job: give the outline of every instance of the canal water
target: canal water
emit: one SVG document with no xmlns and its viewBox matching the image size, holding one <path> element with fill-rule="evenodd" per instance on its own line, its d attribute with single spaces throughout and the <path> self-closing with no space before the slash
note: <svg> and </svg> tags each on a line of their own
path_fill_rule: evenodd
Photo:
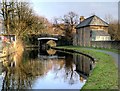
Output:
<svg viewBox="0 0 120 91">
<path fill-rule="evenodd" d="M 76 89 L 80 90 L 82 88 L 86 81 L 89 76 L 90 73 L 94 66 L 94 62 L 89 58 L 85 56 L 81 55 L 67 53 L 54 50 L 50 49 L 51 50 L 44 51 L 36 49 L 31 49 L 27 50 L 23 51 L 25 52 L 16 53 L 13 55 L 6 58 L 4 58 L 0 59 L 1 60 L 4 62 L 0 63 L 0 90 L 8 89 Z"/>
</svg>

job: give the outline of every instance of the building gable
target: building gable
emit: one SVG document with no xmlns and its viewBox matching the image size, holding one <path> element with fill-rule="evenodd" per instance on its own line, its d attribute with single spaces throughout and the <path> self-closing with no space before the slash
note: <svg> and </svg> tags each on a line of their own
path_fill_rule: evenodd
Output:
<svg viewBox="0 0 120 91">
<path fill-rule="evenodd" d="M 94 16 L 91 21 L 89 25 L 93 25 L 104 26 L 108 26 L 108 24 L 100 18 L 96 16 Z"/>
<path fill-rule="evenodd" d="M 76 29 L 81 28 L 88 26 L 94 26 L 92 25 L 97 26 L 95 25 L 102 26 L 107 26 L 108 28 L 108 23 L 107 23 L 100 18 L 95 15 L 94 15 L 90 17 L 89 17 L 84 20 L 79 24 L 76 26 Z"/>
</svg>

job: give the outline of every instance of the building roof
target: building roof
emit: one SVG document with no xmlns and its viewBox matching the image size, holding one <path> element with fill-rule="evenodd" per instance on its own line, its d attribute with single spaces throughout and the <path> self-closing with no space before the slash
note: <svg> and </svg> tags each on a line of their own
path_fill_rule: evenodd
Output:
<svg viewBox="0 0 120 91">
<path fill-rule="evenodd" d="M 82 28 L 83 27 L 95 25 L 100 26 L 106 26 L 107 28 L 108 24 L 109 23 L 107 23 L 100 18 L 95 15 L 92 16 L 87 18 L 77 25 L 76 28 Z"/>
</svg>

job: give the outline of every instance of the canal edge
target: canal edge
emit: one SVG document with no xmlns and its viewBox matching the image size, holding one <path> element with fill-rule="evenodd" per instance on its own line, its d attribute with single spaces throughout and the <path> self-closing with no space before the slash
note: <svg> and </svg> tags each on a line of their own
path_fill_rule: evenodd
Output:
<svg viewBox="0 0 120 91">
<path fill-rule="evenodd" d="M 86 54 L 82 52 L 76 50 L 70 49 L 61 48 L 51 47 L 52 49 L 59 50 L 66 52 L 75 53 L 81 54 L 88 57 L 93 61 L 96 62 L 97 59 L 88 54 Z"/>
</svg>

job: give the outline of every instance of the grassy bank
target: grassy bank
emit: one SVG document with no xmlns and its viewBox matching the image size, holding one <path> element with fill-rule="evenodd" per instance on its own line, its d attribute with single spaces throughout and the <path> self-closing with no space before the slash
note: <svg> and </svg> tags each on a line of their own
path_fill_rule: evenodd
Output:
<svg viewBox="0 0 120 91">
<path fill-rule="evenodd" d="M 120 51 L 116 49 L 113 49 L 101 48 L 89 47 L 85 47 L 84 48 L 88 48 L 97 49 L 104 50 L 112 52 L 119 53 L 120 55 Z M 73 46 L 75 47 L 71 46 L 60 46 L 60 48 L 83 48 L 83 47 L 77 46 Z"/>
<path fill-rule="evenodd" d="M 112 57 L 106 54 L 101 52 L 97 52 L 94 50 L 87 50 L 83 48 L 79 47 L 66 46 L 64 47 L 57 47 L 60 48 L 65 48 L 70 49 L 77 50 L 81 52 L 85 53 L 92 56 L 93 57 L 97 59 L 96 67 L 94 68 L 92 73 L 91 73 L 89 78 L 88 79 L 86 83 L 83 87 L 82 89 L 118 89 L 118 72 L 117 68 L 114 63 L 114 61 Z"/>
</svg>

